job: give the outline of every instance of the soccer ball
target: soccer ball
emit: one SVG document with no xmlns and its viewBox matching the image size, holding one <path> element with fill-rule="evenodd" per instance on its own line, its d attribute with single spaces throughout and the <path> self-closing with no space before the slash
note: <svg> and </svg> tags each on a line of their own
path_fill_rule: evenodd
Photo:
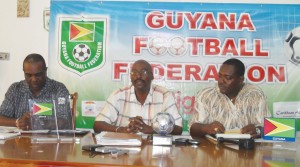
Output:
<svg viewBox="0 0 300 167">
<path fill-rule="evenodd" d="M 180 56 L 186 53 L 187 49 L 186 43 L 184 39 L 181 37 L 175 37 L 170 40 L 170 44 L 169 49 L 168 47 L 169 53 L 170 53 L 175 56 Z"/>
<path fill-rule="evenodd" d="M 91 55 L 91 51 L 88 45 L 84 44 L 79 44 L 75 46 L 73 50 L 73 55 L 76 60 L 80 62 L 83 62 L 87 60 L 90 56 Z"/>
<path fill-rule="evenodd" d="M 300 64 L 300 27 L 297 27 L 287 34 L 284 45 L 284 53 L 292 63 L 296 64 L 296 65 Z"/>
<path fill-rule="evenodd" d="M 164 112 L 160 112 L 156 114 L 152 120 L 152 127 L 155 132 L 161 135 L 165 135 L 171 133 L 173 131 L 175 123 L 175 121 L 172 115 L 168 113 Z"/>
<path fill-rule="evenodd" d="M 152 55 L 157 55 L 159 56 L 165 54 L 166 50 L 167 52 L 167 48 L 166 46 L 167 42 L 164 38 L 156 37 L 157 38 L 152 38 L 149 42 L 149 50 Z"/>
</svg>

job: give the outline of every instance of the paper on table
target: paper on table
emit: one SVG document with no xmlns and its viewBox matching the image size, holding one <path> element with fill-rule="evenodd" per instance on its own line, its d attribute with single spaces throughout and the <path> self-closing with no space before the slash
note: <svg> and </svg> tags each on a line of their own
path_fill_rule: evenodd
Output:
<svg viewBox="0 0 300 167">
<path fill-rule="evenodd" d="M 216 138 L 222 137 L 226 139 L 250 139 L 251 137 L 251 135 L 249 134 L 241 134 L 240 129 L 228 129 L 230 130 L 226 130 L 223 134 L 216 134 Z"/>
<path fill-rule="evenodd" d="M 0 139 L 3 140 L 10 138 L 15 137 L 20 135 L 20 133 L 0 133 Z"/>
<path fill-rule="evenodd" d="M 20 130 L 16 127 L 4 126 L 0 126 L 0 133 L 6 133 L 15 132 L 19 132 Z"/>
<path fill-rule="evenodd" d="M 224 146 L 225 146 L 232 149 L 237 150 L 239 150 L 239 148 L 238 144 L 236 144 L 225 142 L 224 144 L 223 142 Z M 206 138 L 211 142 L 215 144 L 218 144 L 217 138 L 211 135 L 205 135 Z"/>
<path fill-rule="evenodd" d="M 230 129 L 228 130 L 227 130 L 223 133 L 228 134 L 241 134 L 241 130 L 239 129 Z"/>
<path fill-rule="evenodd" d="M 108 132 L 101 132 L 101 133 L 96 135 L 95 137 L 96 137 L 97 144 L 104 145 L 110 145 L 127 146 L 141 146 L 142 142 L 142 136 L 135 134 L 122 133 Z"/>
</svg>

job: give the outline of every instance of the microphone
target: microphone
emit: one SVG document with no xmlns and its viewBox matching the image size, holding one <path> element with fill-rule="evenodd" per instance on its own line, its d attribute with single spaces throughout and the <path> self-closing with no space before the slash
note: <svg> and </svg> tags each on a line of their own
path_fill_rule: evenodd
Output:
<svg viewBox="0 0 300 167">
<path fill-rule="evenodd" d="M 239 148 L 243 148 L 249 150 L 254 149 L 254 143 L 255 143 L 253 138 L 247 139 L 240 139 L 236 140 L 232 139 L 225 139 L 222 137 L 218 137 L 220 138 L 217 138 L 218 143 L 222 143 L 226 142 L 229 143 L 238 144 Z"/>
</svg>

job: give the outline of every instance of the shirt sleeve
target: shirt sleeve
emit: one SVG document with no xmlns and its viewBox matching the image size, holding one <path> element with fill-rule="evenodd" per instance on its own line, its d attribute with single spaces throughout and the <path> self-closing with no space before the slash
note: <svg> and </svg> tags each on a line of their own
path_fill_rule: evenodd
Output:
<svg viewBox="0 0 300 167">
<path fill-rule="evenodd" d="M 256 106 L 256 111 L 252 112 L 253 113 L 252 120 L 253 118 L 252 122 L 257 126 L 263 126 L 263 121 L 265 117 L 270 117 L 271 115 L 268 106 L 267 99 L 263 92 L 262 91 L 259 93 L 255 94 L 253 98 L 257 99 L 256 100 L 256 104 L 252 106 Z"/>
<path fill-rule="evenodd" d="M 164 105 L 162 106 L 166 106 L 165 112 L 167 112 L 171 114 L 175 120 L 175 124 L 182 127 L 182 118 L 176 105 L 175 99 L 172 93 L 173 92 L 168 92 L 165 97 L 164 102 L 163 101 Z"/>
<path fill-rule="evenodd" d="M 16 117 L 15 116 L 15 107 L 14 96 L 14 92 L 16 92 L 16 85 L 14 84 L 12 85 L 11 85 L 5 95 L 5 98 L 0 107 L 0 115 L 12 118 Z"/>
<path fill-rule="evenodd" d="M 117 120 L 119 111 L 118 107 L 120 104 L 120 102 L 118 102 L 118 94 L 115 92 L 113 92 L 107 100 L 102 110 L 98 115 L 95 120 L 96 121 L 103 121 L 109 124 L 115 124 Z"/>
<path fill-rule="evenodd" d="M 189 122 L 188 127 L 189 130 L 190 128 L 191 127 L 193 123 L 207 123 L 208 118 L 207 120 L 208 115 L 207 111 L 205 109 L 205 103 L 204 105 L 202 101 L 203 97 L 203 93 L 202 91 L 198 93 L 195 99 L 194 111 L 191 119 Z"/>
</svg>

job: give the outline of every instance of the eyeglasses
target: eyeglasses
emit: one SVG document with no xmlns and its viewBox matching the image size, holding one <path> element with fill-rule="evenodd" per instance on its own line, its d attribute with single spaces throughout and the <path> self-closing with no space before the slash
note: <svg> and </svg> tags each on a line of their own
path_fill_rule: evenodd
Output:
<svg viewBox="0 0 300 167">
<path fill-rule="evenodd" d="M 144 76 L 142 77 L 147 76 L 148 76 L 148 75 L 150 72 L 146 70 L 141 70 L 143 71 L 131 71 L 130 74 L 131 76 L 135 76 L 135 77 L 139 75 Z"/>
</svg>

